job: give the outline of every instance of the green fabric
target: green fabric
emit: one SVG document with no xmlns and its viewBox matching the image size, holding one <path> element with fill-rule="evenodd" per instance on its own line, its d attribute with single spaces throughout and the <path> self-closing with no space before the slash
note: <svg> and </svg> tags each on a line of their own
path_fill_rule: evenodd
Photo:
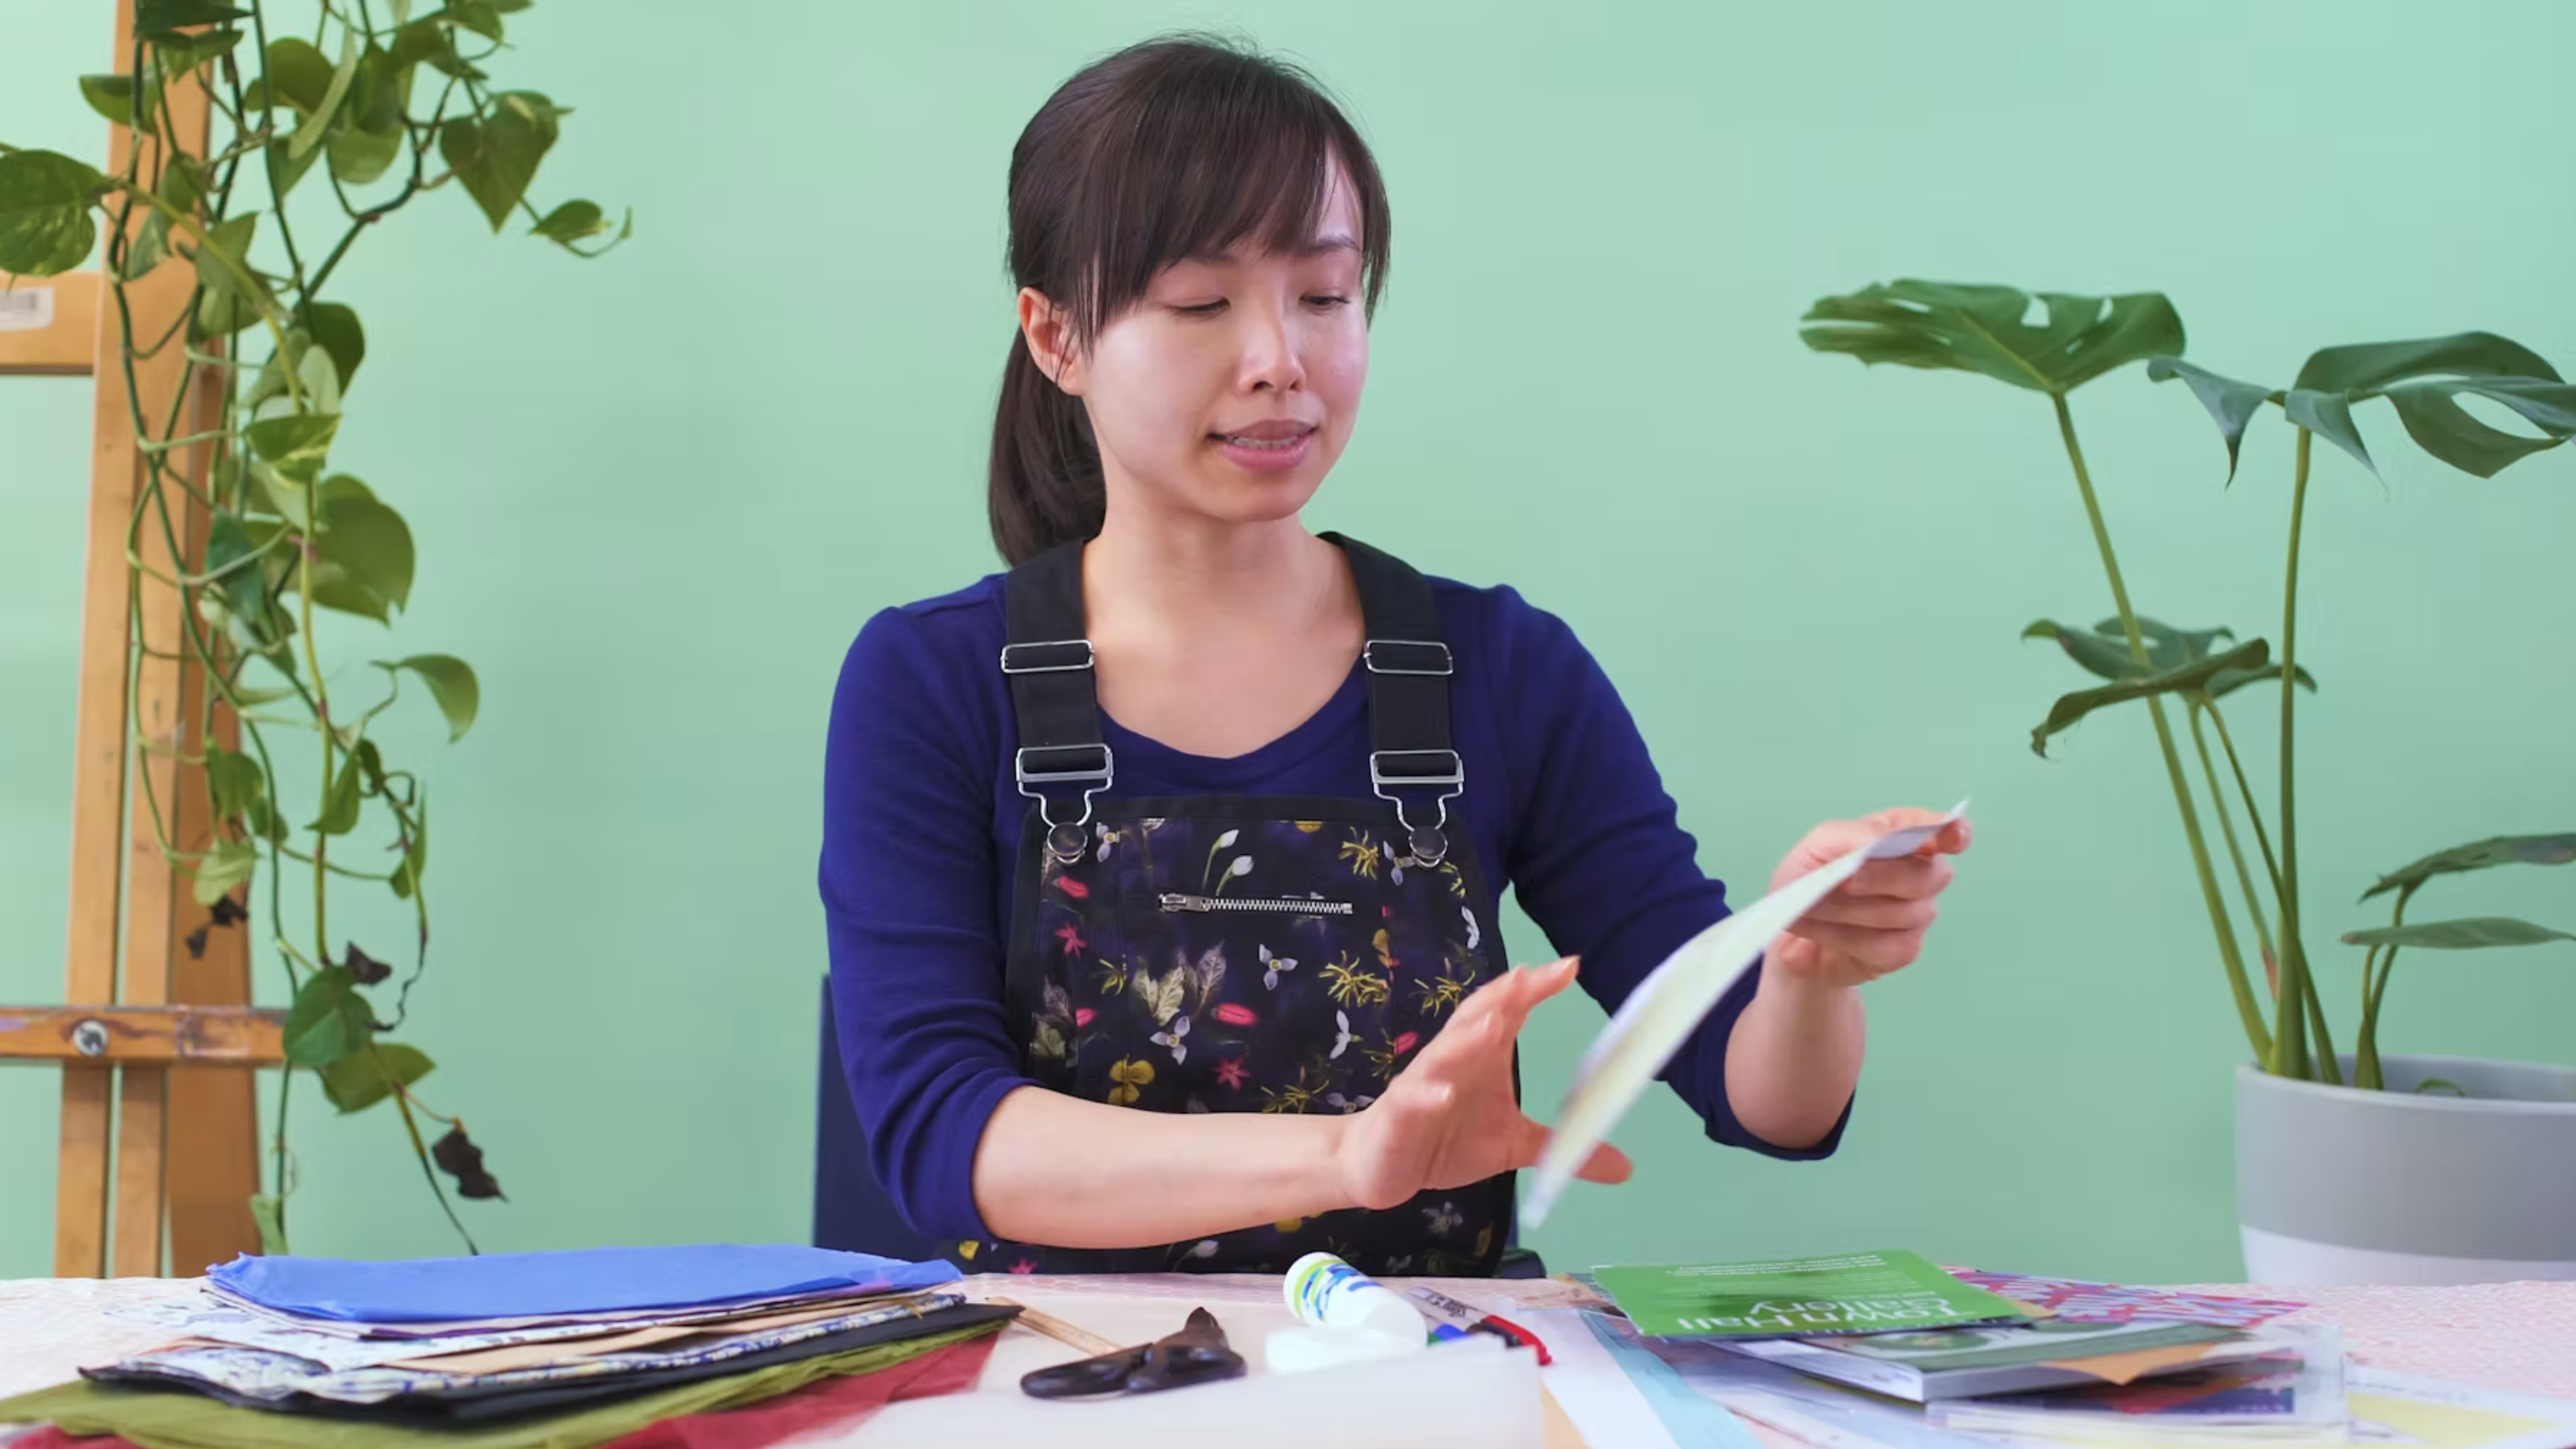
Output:
<svg viewBox="0 0 2576 1449">
<path fill-rule="evenodd" d="M 600 1406 L 559 1414 L 449 1429 L 375 1424 L 360 1420 L 239 1408 L 193 1393 L 106 1386 L 85 1380 L 0 1401 L 0 1423 L 50 1423 L 73 1435 L 117 1434 L 145 1449 L 589 1449 L 668 1418 L 744 1406 L 781 1395 L 825 1378 L 858 1375 L 890 1367 L 934 1350 L 999 1331 L 999 1321 L 912 1340 L 870 1346 L 725 1378 L 706 1380 Z"/>
</svg>

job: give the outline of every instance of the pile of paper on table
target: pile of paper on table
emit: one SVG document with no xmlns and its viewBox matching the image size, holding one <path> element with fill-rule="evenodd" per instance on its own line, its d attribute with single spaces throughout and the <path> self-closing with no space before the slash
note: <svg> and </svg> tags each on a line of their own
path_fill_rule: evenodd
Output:
<svg viewBox="0 0 2576 1449">
<path fill-rule="evenodd" d="M 1977 1272 L 1946 1273 L 1914 1254 L 1886 1250 L 1791 1262 L 1600 1268 L 1592 1275 L 1623 1315 L 1612 1331 L 1677 1372 L 1688 1386 L 1738 1413 L 1814 1443 L 1928 1449 L 1991 1444 L 2323 1446 L 2355 1442 L 2340 1341 L 2331 1330 L 2274 1323 L 2306 1305 Z"/>
<path fill-rule="evenodd" d="M 399 1262 L 244 1257 L 211 1270 L 199 1301 L 159 1310 L 173 1341 L 151 1352 L 82 1370 L 85 1382 L 0 1403 L 0 1422 L 52 1422 L 67 1432 L 216 1444 L 370 1443 L 362 1431 L 372 1425 L 392 1444 L 427 1429 L 458 1445 L 511 1444 L 533 1433 L 549 1445 L 603 1444 L 662 1420 L 769 1400 L 824 1381 L 882 1374 L 997 1331 L 1018 1309 L 966 1302 L 955 1267 L 783 1244 L 606 1249 Z"/>
</svg>

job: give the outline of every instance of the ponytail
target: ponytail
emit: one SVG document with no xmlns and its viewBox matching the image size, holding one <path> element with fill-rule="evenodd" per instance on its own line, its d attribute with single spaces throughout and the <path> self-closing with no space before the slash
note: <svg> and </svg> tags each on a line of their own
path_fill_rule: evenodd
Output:
<svg viewBox="0 0 2576 1449">
<path fill-rule="evenodd" d="M 1039 367 L 1020 334 L 1014 331 L 1001 385 L 989 469 L 988 501 L 993 540 L 1006 562 L 1015 565 L 1058 544 L 1096 536 L 1104 518 L 1105 498 L 1100 459 L 1083 404 L 1065 392 Z"/>
</svg>

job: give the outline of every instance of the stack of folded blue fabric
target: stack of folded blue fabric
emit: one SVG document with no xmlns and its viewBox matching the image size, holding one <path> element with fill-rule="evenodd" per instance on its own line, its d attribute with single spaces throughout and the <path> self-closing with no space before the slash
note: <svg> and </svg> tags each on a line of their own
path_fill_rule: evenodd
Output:
<svg viewBox="0 0 2576 1449">
<path fill-rule="evenodd" d="M 595 1412 L 645 1401 L 680 1414 L 752 1402 L 828 1375 L 867 1372 L 999 1328 L 1017 1309 L 966 1302 L 956 1267 L 791 1245 L 720 1245 L 592 1250 L 390 1262 L 244 1257 L 211 1270 L 203 1299 L 170 1315 L 171 1346 L 84 1371 L 99 1396 L 90 1409 L 152 1400 L 166 1414 L 173 1389 L 254 1411 L 266 1434 L 297 1418 L 458 1429 Z M 601 1416 L 599 1443 L 635 1425 L 632 1412 Z M 88 1431 L 129 1432 L 133 1425 L 92 1413 Z"/>
</svg>

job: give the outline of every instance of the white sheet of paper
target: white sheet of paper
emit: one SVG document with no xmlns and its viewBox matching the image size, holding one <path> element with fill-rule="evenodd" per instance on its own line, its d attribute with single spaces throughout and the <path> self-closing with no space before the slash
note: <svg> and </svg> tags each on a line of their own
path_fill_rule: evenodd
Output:
<svg viewBox="0 0 2576 1449">
<path fill-rule="evenodd" d="M 1757 961 L 1773 938 L 1796 922 L 1870 860 L 1896 858 L 1912 853 L 1966 813 L 1966 801 L 1929 824 L 1891 831 L 1746 906 L 1686 942 L 1650 973 L 1603 1028 L 1581 1061 L 1551 1125 L 1551 1134 L 1533 1171 L 1520 1216 L 1525 1227 L 1539 1226 L 1575 1173 L 1645 1091 L 1735 980 Z"/>
</svg>

